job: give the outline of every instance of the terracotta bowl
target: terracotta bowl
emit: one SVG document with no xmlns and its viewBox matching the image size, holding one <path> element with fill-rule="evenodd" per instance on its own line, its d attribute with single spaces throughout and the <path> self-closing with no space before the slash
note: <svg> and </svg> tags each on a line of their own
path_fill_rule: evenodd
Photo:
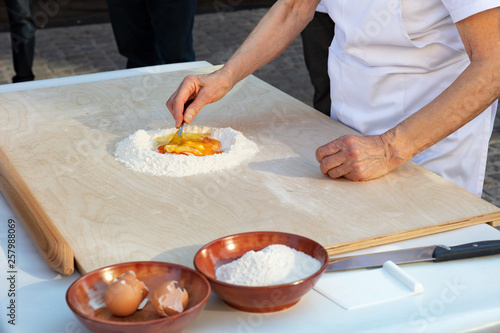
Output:
<svg viewBox="0 0 500 333">
<path fill-rule="evenodd" d="M 283 310 L 296 304 L 304 294 L 311 290 L 326 269 L 328 262 L 328 254 L 325 248 L 316 242 L 305 237 L 293 234 L 276 232 L 251 232 L 227 236 L 208 243 L 197 252 L 194 258 L 195 268 L 205 276 L 211 284 L 212 290 L 228 304 L 237 309 L 249 312 L 271 312 Z M 303 252 L 320 261 L 322 265 L 319 271 L 306 278 L 287 284 L 257 287 L 231 284 L 217 280 L 215 276 L 215 270 L 222 265 L 237 259 L 250 250 L 258 251 L 272 244 L 282 244 Z"/>
<path fill-rule="evenodd" d="M 172 263 L 144 261 L 117 264 L 95 270 L 77 279 L 68 289 L 66 295 L 67 304 L 81 323 L 92 332 L 104 332 L 109 333 L 114 332 L 127 333 L 138 332 L 142 333 L 155 332 L 180 332 L 196 319 L 205 306 L 209 298 L 211 291 L 210 285 L 202 275 L 193 269 Z M 104 300 L 105 291 L 114 278 L 130 270 L 134 271 L 138 279 L 143 281 L 149 290 L 148 298 L 149 300 L 144 308 L 127 317 L 116 317 L 105 307 Z M 181 313 L 170 317 L 161 317 L 154 311 L 151 300 L 154 291 L 163 281 L 176 280 L 188 291 L 189 301 L 187 309 Z"/>
</svg>

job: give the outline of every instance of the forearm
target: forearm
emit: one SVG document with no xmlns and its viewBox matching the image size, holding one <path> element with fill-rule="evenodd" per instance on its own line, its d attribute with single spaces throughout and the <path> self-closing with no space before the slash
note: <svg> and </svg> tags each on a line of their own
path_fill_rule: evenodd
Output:
<svg viewBox="0 0 500 333">
<path fill-rule="evenodd" d="M 443 139 L 473 119 L 483 111 L 500 96 L 500 63 L 492 61 L 489 62 L 473 62 L 457 79 L 454 83 L 429 104 L 383 135 L 389 145 L 391 154 L 399 159 L 408 160 L 417 154 Z"/>
<path fill-rule="evenodd" d="M 500 96 L 500 59 L 498 55 L 500 51 L 500 8 L 496 8 L 477 14 L 457 23 L 457 27 L 471 62 L 464 72 L 444 91 L 439 96 L 426 106 L 383 135 L 388 143 L 391 154 L 407 160 L 443 139 L 470 121 L 484 110 Z"/>
<path fill-rule="evenodd" d="M 219 100 L 238 82 L 252 73 L 258 68 L 271 61 L 287 48 L 312 18 L 320 0 L 278 0 L 263 18 L 241 46 L 222 68 L 210 74 L 202 75 L 191 75 L 187 76 L 165 104 L 175 119 L 176 127 L 180 126 L 182 122 L 190 123 L 205 105 Z M 189 100 L 193 100 L 189 106 L 185 108 L 185 103 Z"/>
<path fill-rule="evenodd" d="M 238 82 L 259 68 L 273 60 L 284 51 L 305 27 L 312 18 L 319 0 L 289 0 L 287 1 L 279 0 L 272 7 L 250 34 L 245 41 L 222 68 L 220 71 L 230 76 L 233 86 Z"/>
</svg>

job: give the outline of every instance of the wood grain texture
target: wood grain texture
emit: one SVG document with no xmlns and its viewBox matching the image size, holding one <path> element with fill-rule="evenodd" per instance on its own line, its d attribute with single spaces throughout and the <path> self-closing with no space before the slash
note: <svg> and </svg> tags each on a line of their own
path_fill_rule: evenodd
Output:
<svg viewBox="0 0 500 333">
<path fill-rule="evenodd" d="M 5 196 L 13 212 L 17 215 L 41 256 L 50 268 L 59 273 L 66 275 L 71 275 L 74 270 L 74 258 L 72 250 L 50 218 L 40 205 L 28 187 L 12 165 L 0 147 L 0 189 Z"/>
<path fill-rule="evenodd" d="M 339 136 L 353 131 L 252 76 L 239 83 L 223 100 L 205 107 L 192 125 L 215 127 L 230 127 L 239 131 L 259 145 L 260 153 L 236 167 L 222 172 L 178 178 L 161 177 L 130 171 L 113 157 L 117 142 L 140 129 L 172 128 L 174 123 L 165 106 L 166 100 L 187 74 L 210 72 L 212 68 L 149 75 L 0 95 L 0 146 L 41 207 L 73 250 L 78 270 L 82 273 L 113 263 L 140 260 L 164 260 L 192 267 L 193 254 L 204 244 L 216 238 L 235 233 L 258 230 L 274 230 L 300 234 L 313 239 L 325 246 L 338 246 L 341 252 L 437 232 L 443 228 L 457 228 L 467 225 L 473 217 L 500 212 L 498 208 L 413 163 L 408 163 L 386 176 L 373 181 L 356 183 L 342 179 L 332 180 L 322 174 L 315 158 L 315 148 Z M 16 195 L 6 191 L 6 197 Z M 480 219 L 470 223 L 483 223 Z M 461 220 L 465 223 L 449 223 Z"/>
</svg>

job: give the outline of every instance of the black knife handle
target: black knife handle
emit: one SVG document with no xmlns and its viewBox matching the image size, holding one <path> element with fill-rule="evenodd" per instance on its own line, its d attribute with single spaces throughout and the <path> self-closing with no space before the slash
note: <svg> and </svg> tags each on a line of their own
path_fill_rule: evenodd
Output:
<svg viewBox="0 0 500 333">
<path fill-rule="evenodd" d="M 500 240 L 492 240 L 490 241 L 483 241 L 465 244 L 449 247 L 441 245 L 437 246 L 433 252 L 433 256 L 436 262 L 471 258 L 491 255 L 500 254 Z"/>
</svg>

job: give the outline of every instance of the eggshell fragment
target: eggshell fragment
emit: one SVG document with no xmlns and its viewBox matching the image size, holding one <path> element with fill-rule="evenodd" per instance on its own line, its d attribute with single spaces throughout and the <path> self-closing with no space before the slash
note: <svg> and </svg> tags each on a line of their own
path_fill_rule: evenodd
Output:
<svg viewBox="0 0 500 333">
<path fill-rule="evenodd" d="M 149 291 L 143 282 L 137 279 L 135 273 L 130 271 L 121 275 L 112 282 L 108 287 L 105 294 L 105 302 L 106 306 L 110 312 L 117 316 L 128 316 L 134 313 L 138 308 L 141 303 L 146 297 Z"/>
<path fill-rule="evenodd" d="M 155 291 L 153 295 L 152 301 L 154 310 L 162 317 L 171 316 L 180 313 L 184 311 L 188 304 L 188 294 L 184 287 L 176 281 L 167 281 L 160 285 Z"/>
</svg>

